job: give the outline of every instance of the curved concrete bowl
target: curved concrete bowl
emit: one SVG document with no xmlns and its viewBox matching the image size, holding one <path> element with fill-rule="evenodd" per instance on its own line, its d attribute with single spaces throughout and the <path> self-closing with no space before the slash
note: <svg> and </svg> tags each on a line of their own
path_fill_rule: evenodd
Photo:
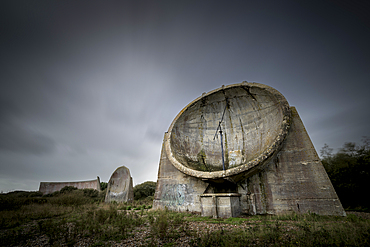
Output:
<svg viewBox="0 0 370 247">
<path fill-rule="evenodd" d="M 196 177 L 206 179 L 216 179 L 229 177 L 251 170 L 260 166 L 279 148 L 287 133 L 289 126 L 290 114 L 289 105 L 283 95 L 276 90 L 268 86 L 256 83 L 244 83 L 228 85 L 204 94 L 187 105 L 175 118 L 169 128 L 165 141 L 165 150 L 168 158 L 175 167 L 184 173 Z M 221 120 L 225 171 L 222 162 L 221 140 L 219 131 L 216 131 Z"/>
</svg>

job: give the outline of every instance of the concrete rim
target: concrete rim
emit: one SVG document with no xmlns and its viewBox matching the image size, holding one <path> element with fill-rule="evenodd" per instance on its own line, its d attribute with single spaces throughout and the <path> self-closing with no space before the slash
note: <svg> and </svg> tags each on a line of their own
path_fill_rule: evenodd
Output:
<svg viewBox="0 0 370 247">
<path fill-rule="evenodd" d="M 263 84 L 255 83 L 249 83 L 245 81 L 244 82 L 236 84 L 227 85 L 203 94 L 191 102 L 185 107 L 181 110 L 172 122 L 165 136 L 164 142 L 166 154 L 172 165 L 174 165 L 177 169 L 186 174 L 195 177 L 206 179 L 217 179 L 229 177 L 238 174 L 242 172 L 248 171 L 261 165 L 270 157 L 272 156 L 282 143 L 286 136 L 290 125 L 290 112 L 289 105 L 287 101 L 283 95 L 275 89 L 269 86 Z M 224 171 L 220 171 L 206 172 L 202 171 L 194 170 L 183 165 L 174 157 L 171 147 L 170 140 L 171 135 L 173 127 L 180 116 L 190 107 L 198 101 L 204 97 L 208 96 L 222 90 L 239 86 L 258 87 L 269 92 L 277 98 L 281 104 L 282 109 L 284 117 L 280 127 L 279 133 L 276 137 L 273 143 L 262 153 L 254 159 L 240 166 L 228 169 Z"/>
</svg>

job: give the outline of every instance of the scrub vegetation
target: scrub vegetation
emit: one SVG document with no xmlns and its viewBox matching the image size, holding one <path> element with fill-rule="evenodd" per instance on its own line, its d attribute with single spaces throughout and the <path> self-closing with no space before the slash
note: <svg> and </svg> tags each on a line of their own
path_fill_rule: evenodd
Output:
<svg viewBox="0 0 370 247">
<path fill-rule="evenodd" d="M 350 214 L 346 217 L 320 216 L 314 214 L 270 216 L 265 215 L 255 216 L 246 216 L 239 218 L 217 219 L 186 213 L 179 213 L 166 210 L 162 211 L 152 211 L 152 196 L 135 201 L 129 204 L 125 203 L 120 204 L 116 203 L 107 204 L 103 203 L 104 193 L 88 189 L 81 190 L 66 187 L 60 192 L 45 196 L 37 192 L 14 192 L 0 195 L 0 246 L 75 246 L 81 244 L 92 246 L 113 246 L 117 244 L 127 245 L 132 244 L 147 246 L 176 246 L 182 244 L 186 246 L 247 246 L 251 245 L 262 246 L 370 246 L 370 220 Z"/>
<path fill-rule="evenodd" d="M 153 197 L 155 192 L 156 186 L 156 182 L 148 181 L 141 184 L 136 185 L 133 189 L 134 193 L 134 199 L 136 200 L 140 200 L 149 197 Z"/>
<path fill-rule="evenodd" d="M 39 192 L 30 192 L 18 191 L 0 195 L 0 246 L 75 246 L 79 245 L 88 246 L 183 246 L 370 246 L 370 214 L 362 212 L 370 209 L 366 196 L 367 181 L 369 181 L 370 151 L 369 138 L 365 138 L 363 146 L 352 143 L 346 143 L 338 153 L 334 154 L 326 144 L 321 151 L 322 161 L 343 205 L 347 210 L 363 211 L 360 213 L 347 212 L 347 217 L 329 216 L 321 216 L 314 214 L 291 214 L 275 216 L 267 215 L 247 216 L 225 219 L 215 219 L 188 213 L 171 212 L 167 210 L 157 211 L 152 210 L 153 198 L 156 182 L 147 182 L 134 187 L 135 200 L 131 203 L 104 203 L 105 190 L 100 192 L 90 189 L 77 189 L 73 187 L 65 187 L 60 191 L 46 195 Z M 106 184 L 102 184 L 101 188 L 106 188 Z"/>
<path fill-rule="evenodd" d="M 351 142 L 345 143 L 341 149 L 337 153 L 333 154 L 333 150 L 326 143 L 320 152 L 322 157 L 323 157 L 322 162 L 343 206 L 347 210 L 352 210 L 370 212 L 370 200 L 368 200 L 367 192 L 369 187 L 370 175 L 370 137 L 364 137 L 361 145 Z"/>
</svg>

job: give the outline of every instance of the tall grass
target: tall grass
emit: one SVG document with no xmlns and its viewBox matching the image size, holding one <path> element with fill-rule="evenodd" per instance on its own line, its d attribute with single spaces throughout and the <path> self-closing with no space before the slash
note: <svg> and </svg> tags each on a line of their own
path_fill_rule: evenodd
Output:
<svg viewBox="0 0 370 247">
<path fill-rule="evenodd" d="M 262 215 L 239 218 L 217 219 L 184 213 L 178 213 L 166 210 L 160 211 L 147 210 L 151 207 L 152 200 L 143 200 L 120 204 L 116 203 L 104 204 L 98 192 L 73 189 L 45 197 L 36 194 L 18 193 L 7 195 L 0 195 L 0 199 L 3 204 L 0 211 L 0 246 L 28 246 L 40 244 L 35 239 L 43 239 L 43 246 L 74 246 L 84 239 L 89 239 L 89 245 L 103 246 L 113 242 L 121 242 L 139 231 L 147 232 L 147 239 L 140 241 L 139 245 L 155 246 L 159 245 L 176 246 L 183 237 L 188 238 L 190 246 L 247 246 L 251 245 L 260 246 L 370 246 L 370 220 L 366 220 L 353 215 L 346 217 L 322 216 L 314 214 L 295 214 L 271 216 Z M 194 229 L 193 224 L 200 224 L 207 226 L 202 229 Z"/>
<path fill-rule="evenodd" d="M 192 245 L 197 246 L 250 246 L 254 245 L 261 246 L 370 246 L 370 224 L 369 220 L 362 220 L 357 217 L 353 217 L 356 218 L 355 223 L 350 220 L 339 223 L 327 222 L 323 221 L 319 222 L 315 221 L 299 221 L 287 224 L 283 221 L 275 220 L 267 224 L 263 223 L 248 228 L 233 230 L 221 230 L 213 232 L 207 232 L 200 234 L 193 240 Z"/>
</svg>

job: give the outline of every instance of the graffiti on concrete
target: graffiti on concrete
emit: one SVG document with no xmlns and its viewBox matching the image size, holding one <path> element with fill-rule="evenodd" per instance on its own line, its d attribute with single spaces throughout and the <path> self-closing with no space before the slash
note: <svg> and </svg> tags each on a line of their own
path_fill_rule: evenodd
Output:
<svg viewBox="0 0 370 247">
<path fill-rule="evenodd" d="M 188 188 L 187 184 L 165 184 L 164 189 L 163 191 L 166 192 L 162 194 L 162 196 L 161 200 L 166 201 L 167 206 L 180 206 L 184 204 L 187 204 L 186 200 L 186 196 L 188 193 Z"/>
</svg>

